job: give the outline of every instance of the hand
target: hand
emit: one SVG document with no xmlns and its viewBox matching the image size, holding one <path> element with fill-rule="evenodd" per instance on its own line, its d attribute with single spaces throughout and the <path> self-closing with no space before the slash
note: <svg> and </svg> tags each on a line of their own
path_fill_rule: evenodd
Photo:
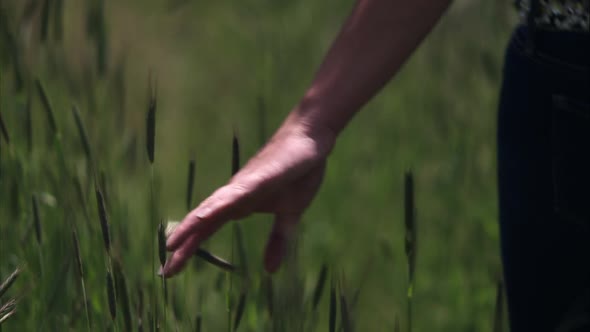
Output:
<svg viewBox="0 0 590 332">
<path fill-rule="evenodd" d="M 274 224 L 265 249 L 265 268 L 270 272 L 276 271 L 285 255 L 288 242 L 304 211 L 312 201 L 322 181 L 327 157 L 333 146 L 334 137 L 328 129 L 314 132 L 307 126 L 288 119 L 267 144 L 224 186 L 218 189 L 195 209 L 188 214 L 167 241 L 167 249 L 174 252 L 160 272 L 166 277 L 170 277 L 180 272 L 202 243 L 229 221 L 243 218 L 255 212 L 271 213 L 275 215 Z"/>
</svg>

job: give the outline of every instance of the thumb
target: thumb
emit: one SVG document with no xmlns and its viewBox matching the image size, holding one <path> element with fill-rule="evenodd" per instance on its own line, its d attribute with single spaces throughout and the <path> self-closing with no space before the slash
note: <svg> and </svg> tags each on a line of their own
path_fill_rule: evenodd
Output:
<svg viewBox="0 0 590 332">
<path fill-rule="evenodd" d="M 270 273 L 272 273 L 278 270 L 288 251 L 291 239 L 294 238 L 296 227 L 300 219 L 300 214 L 284 214 L 278 213 L 275 218 L 274 224 L 266 246 L 264 262 L 266 270 Z"/>
</svg>

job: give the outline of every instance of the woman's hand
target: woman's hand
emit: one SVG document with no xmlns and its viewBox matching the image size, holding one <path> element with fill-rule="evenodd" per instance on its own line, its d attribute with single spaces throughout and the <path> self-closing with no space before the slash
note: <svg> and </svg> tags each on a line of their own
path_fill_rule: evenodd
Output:
<svg viewBox="0 0 590 332">
<path fill-rule="evenodd" d="M 244 217 L 254 212 L 269 212 L 275 214 L 275 223 L 266 248 L 265 266 L 271 272 L 277 269 L 285 253 L 286 242 L 306 207 L 310 204 L 321 182 L 327 157 L 333 146 L 335 138 L 352 118 L 357 111 L 389 81 L 432 28 L 449 5 L 452 0 L 358 0 L 349 17 L 329 50 L 312 83 L 301 102 L 266 146 L 237 173 L 226 186 L 220 188 L 188 215 L 167 242 L 168 249 L 174 252 L 161 271 L 167 277 L 179 272 L 201 243 L 228 221 Z"/>
<path fill-rule="evenodd" d="M 255 212 L 271 213 L 275 215 L 274 225 L 268 240 L 265 253 L 265 267 L 270 272 L 277 270 L 285 254 L 288 242 L 305 209 L 310 205 L 322 181 L 327 157 L 334 143 L 334 137 L 329 129 L 317 130 L 299 120 L 288 119 L 265 146 L 224 186 L 218 189 L 195 209 L 188 214 L 167 241 L 167 249 L 174 252 L 160 272 L 166 277 L 171 277 L 180 271 L 202 243 L 229 221 L 243 218 Z"/>
</svg>

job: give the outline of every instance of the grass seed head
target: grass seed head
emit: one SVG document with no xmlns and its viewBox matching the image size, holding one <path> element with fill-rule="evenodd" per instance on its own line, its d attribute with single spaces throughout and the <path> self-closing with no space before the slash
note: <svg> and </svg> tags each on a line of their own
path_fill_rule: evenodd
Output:
<svg viewBox="0 0 590 332">
<path fill-rule="evenodd" d="M 72 107 L 72 111 L 76 124 L 80 138 L 82 146 L 88 162 L 92 165 L 93 161 L 89 140 L 83 123 L 79 109 L 74 105 Z"/>
<path fill-rule="evenodd" d="M 32 122 L 32 114 L 31 109 L 32 103 L 32 99 L 30 94 L 27 94 L 27 100 L 25 108 L 25 130 L 26 136 L 27 150 L 29 154 L 32 153 L 33 143 L 33 136 L 32 131 L 33 133 Z"/>
<path fill-rule="evenodd" d="M 239 171 L 240 167 L 240 150 L 239 141 L 236 132 L 234 131 L 232 142 L 232 175 L 234 175 Z"/>
<path fill-rule="evenodd" d="M 39 212 L 39 208 L 38 199 L 36 194 L 33 194 L 31 199 L 32 203 L 33 219 L 35 228 L 36 239 L 38 244 L 41 245 L 42 241 L 42 231 Z"/>
<path fill-rule="evenodd" d="M 166 261 L 166 235 L 165 228 L 162 222 L 160 222 L 158 226 L 158 247 L 159 259 L 162 267 L 164 265 Z"/>
<path fill-rule="evenodd" d="M 157 95 L 157 88 L 156 83 L 152 81 L 151 77 L 150 75 L 149 86 L 149 93 L 148 108 L 146 122 L 146 144 L 149 161 L 153 164 L 154 160 L 155 146 L 156 124 Z"/>
<path fill-rule="evenodd" d="M 412 282 L 414 277 L 416 248 L 416 228 L 415 213 L 414 190 L 414 182 L 412 172 L 408 171 L 405 175 L 404 190 L 405 232 L 405 248 L 407 259 L 408 259 L 409 275 L 410 282 Z"/>
<path fill-rule="evenodd" d="M 111 271 L 107 271 L 106 279 L 107 293 L 108 302 L 110 314 L 113 321 L 115 321 L 116 317 L 116 304 L 115 285 L 112 273 Z"/>
<path fill-rule="evenodd" d="M 189 161 L 188 174 L 187 188 L 186 197 L 186 207 L 187 211 L 191 210 L 192 206 L 192 198 L 194 183 L 195 177 L 195 173 L 196 165 L 195 160 L 194 158 Z"/>
<path fill-rule="evenodd" d="M 103 237 L 103 242 L 107 253 L 110 253 L 110 247 L 111 243 L 110 234 L 110 229 L 108 220 L 108 216 L 105 202 L 104 197 L 100 189 L 96 183 L 95 186 L 95 191 L 98 211 L 101 228 L 102 233 Z"/>
<path fill-rule="evenodd" d="M 57 136 L 58 132 L 57 125 L 52 108 L 47 95 L 43 86 L 39 79 L 35 80 L 35 85 L 44 110 L 46 114 L 50 129 L 53 135 Z"/>
</svg>

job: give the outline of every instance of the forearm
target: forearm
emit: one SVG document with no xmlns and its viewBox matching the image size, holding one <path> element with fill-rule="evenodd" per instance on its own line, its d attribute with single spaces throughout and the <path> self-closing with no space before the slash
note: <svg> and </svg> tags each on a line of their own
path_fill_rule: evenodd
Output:
<svg viewBox="0 0 590 332">
<path fill-rule="evenodd" d="M 391 79 L 436 23 L 452 0 L 359 0 L 333 43 L 308 90 L 299 104 L 291 113 L 285 124 L 294 123 L 302 125 L 312 131 L 325 136 L 329 130 L 331 136 L 337 136 L 360 108 L 370 99 Z"/>
</svg>

